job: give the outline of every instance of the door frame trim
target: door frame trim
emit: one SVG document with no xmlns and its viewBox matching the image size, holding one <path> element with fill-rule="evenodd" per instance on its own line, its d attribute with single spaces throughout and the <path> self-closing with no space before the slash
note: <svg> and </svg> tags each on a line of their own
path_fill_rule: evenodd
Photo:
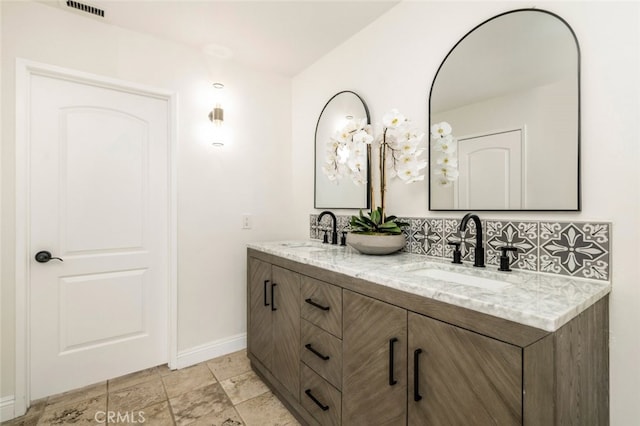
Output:
<svg viewBox="0 0 640 426">
<path fill-rule="evenodd" d="M 177 367 L 178 350 L 177 341 L 177 156 L 177 93 L 166 90 L 103 76 L 37 62 L 21 58 L 16 58 L 15 125 L 15 249 L 15 398 L 14 413 L 16 417 L 25 413 L 30 404 L 30 324 L 29 320 L 30 296 L 30 280 L 29 271 L 30 255 L 27 251 L 30 232 L 27 219 L 30 212 L 28 192 L 29 184 L 29 101 L 31 76 L 38 75 L 106 88 L 167 101 L 169 107 L 168 116 L 169 159 L 168 182 L 169 187 L 168 224 L 168 254 L 169 260 L 168 271 L 167 318 L 168 344 L 167 351 L 169 367 L 173 369 Z"/>
</svg>

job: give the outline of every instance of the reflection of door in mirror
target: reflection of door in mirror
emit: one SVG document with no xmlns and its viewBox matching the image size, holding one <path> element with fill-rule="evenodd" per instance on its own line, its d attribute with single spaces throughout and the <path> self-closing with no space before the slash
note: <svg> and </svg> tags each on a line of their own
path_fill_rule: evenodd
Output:
<svg viewBox="0 0 640 426">
<path fill-rule="evenodd" d="M 357 185 L 348 177 L 332 180 L 322 171 L 326 163 L 328 158 L 327 151 L 334 149 L 329 141 L 351 120 L 357 120 L 366 119 L 366 123 L 370 125 L 370 117 L 367 105 L 359 95 L 351 91 L 342 91 L 331 97 L 322 110 L 317 123 L 315 137 L 315 208 L 319 209 L 356 208 L 369 208 L 369 194 L 368 183 L 364 185 Z M 332 153 L 337 154 L 339 158 L 340 153 Z"/>
<path fill-rule="evenodd" d="M 454 196 L 454 208 L 468 210 L 484 210 L 496 208 L 505 209 L 521 209 L 524 194 L 522 182 L 523 146 L 523 133 L 521 129 L 495 133 L 458 139 L 458 155 L 459 177 L 453 186 Z"/>
<path fill-rule="evenodd" d="M 526 127 L 526 146 L 522 146 L 522 173 L 506 173 L 497 166 L 499 154 L 491 155 L 485 151 L 476 153 L 476 164 L 490 162 L 482 166 L 472 165 L 473 177 L 467 182 L 455 182 L 453 186 L 440 186 L 436 175 L 437 169 L 430 163 L 430 185 L 429 210 L 553 210 L 576 211 L 580 209 L 579 155 L 580 151 L 579 112 L 580 90 L 580 53 L 575 35 L 567 23 L 555 14 L 537 9 L 522 9 L 501 14 L 479 25 L 462 38 L 444 59 L 433 81 L 430 96 L 430 124 L 446 122 L 452 126 L 454 135 L 486 135 L 498 129 L 513 129 Z M 519 186 L 523 187 L 519 205 L 510 194 L 508 203 L 502 196 Z M 437 158 L 433 141 L 430 150 L 432 160 Z M 520 182 L 508 181 L 512 176 L 520 176 Z M 458 194 L 454 197 L 454 187 L 458 187 Z M 459 180 L 465 178 L 461 169 Z M 476 143 L 469 139 L 468 145 Z M 499 183 L 500 175 L 505 181 Z"/>
</svg>

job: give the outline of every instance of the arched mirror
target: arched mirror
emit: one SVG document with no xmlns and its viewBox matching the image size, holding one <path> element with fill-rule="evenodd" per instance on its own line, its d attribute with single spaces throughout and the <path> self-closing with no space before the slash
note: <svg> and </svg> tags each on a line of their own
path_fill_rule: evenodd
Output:
<svg viewBox="0 0 640 426">
<path fill-rule="evenodd" d="M 534 9 L 521 9 L 498 15 L 477 26 L 460 40 L 444 59 L 433 81 L 430 96 L 430 162 L 429 210 L 494 210 L 580 211 L 580 52 L 575 34 L 563 19 L 550 12 Z"/>
<path fill-rule="evenodd" d="M 315 208 L 319 209 L 360 208 L 369 208 L 369 195 L 368 184 L 358 185 L 348 178 L 336 179 L 331 180 L 323 170 L 328 158 L 327 151 L 331 149 L 330 139 L 351 120 L 366 119 L 366 123 L 370 125 L 370 115 L 367 105 L 359 95 L 351 91 L 342 91 L 331 97 L 322 110 L 317 123 L 315 135 Z"/>
</svg>

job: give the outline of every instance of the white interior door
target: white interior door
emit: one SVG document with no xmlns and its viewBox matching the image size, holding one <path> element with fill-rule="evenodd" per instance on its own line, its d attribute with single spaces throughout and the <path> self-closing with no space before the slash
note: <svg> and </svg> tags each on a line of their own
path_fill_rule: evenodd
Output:
<svg viewBox="0 0 640 426">
<path fill-rule="evenodd" d="M 459 177 L 454 187 L 454 201 L 456 209 L 478 209 L 482 210 L 511 209 L 519 209 L 522 205 L 522 194 L 523 134 L 521 129 L 467 138 L 458 139 L 458 153 Z"/>
<path fill-rule="evenodd" d="M 29 85 L 28 134 L 29 146 L 29 194 L 28 243 L 31 259 L 29 267 L 30 395 L 32 400 L 167 362 L 168 358 L 169 221 L 170 214 L 169 167 L 169 106 L 167 100 L 143 96 L 114 88 L 32 74 Z M 46 250 L 58 258 L 42 263 L 35 260 L 35 253 Z"/>
</svg>

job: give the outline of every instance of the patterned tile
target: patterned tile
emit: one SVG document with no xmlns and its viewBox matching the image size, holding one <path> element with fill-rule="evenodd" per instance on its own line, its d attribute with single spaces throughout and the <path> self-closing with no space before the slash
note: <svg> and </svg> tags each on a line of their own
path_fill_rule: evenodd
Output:
<svg viewBox="0 0 640 426">
<path fill-rule="evenodd" d="M 516 248 L 517 252 L 508 252 L 511 267 L 526 270 L 536 271 L 538 263 L 538 222 L 517 222 L 487 221 L 485 226 L 486 232 L 486 265 L 500 265 L 501 247 L 507 246 Z"/>
<path fill-rule="evenodd" d="M 609 275 L 609 224 L 550 222 L 540 222 L 540 260 L 539 271 L 544 272 L 549 272 L 557 274 L 607 280 Z"/>
<path fill-rule="evenodd" d="M 500 246 L 516 247 L 517 252 L 509 252 L 511 268 L 603 280 L 608 280 L 610 275 L 610 223 L 571 222 L 504 221 L 487 219 L 482 221 L 484 236 L 486 264 L 498 267 L 501 253 Z M 462 261 L 473 262 L 475 247 L 475 223 L 471 221 L 464 233 L 459 231 L 460 218 L 399 218 L 410 225 L 403 230 L 408 241 L 403 251 L 410 253 L 451 259 L 453 255 L 453 247 L 447 242 L 456 241 L 461 242 Z M 311 214 L 310 219 L 310 234 L 312 239 L 321 239 L 322 233 L 317 222 L 317 215 Z M 339 229 L 342 230 L 348 223 L 350 216 L 338 216 Z"/>
<path fill-rule="evenodd" d="M 432 256 L 444 257 L 445 247 L 447 243 L 444 236 L 444 219 L 426 219 L 424 226 L 424 254 Z"/>
<path fill-rule="evenodd" d="M 409 224 L 409 226 L 403 228 L 403 233 L 405 234 L 407 242 L 405 249 L 405 251 L 415 254 L 426 254 L 424 247 L 424 243 L 425 237 L 424 233 L 425 219 L 417 218 L 399 218 L 399 220 Z"/>
</svg>

